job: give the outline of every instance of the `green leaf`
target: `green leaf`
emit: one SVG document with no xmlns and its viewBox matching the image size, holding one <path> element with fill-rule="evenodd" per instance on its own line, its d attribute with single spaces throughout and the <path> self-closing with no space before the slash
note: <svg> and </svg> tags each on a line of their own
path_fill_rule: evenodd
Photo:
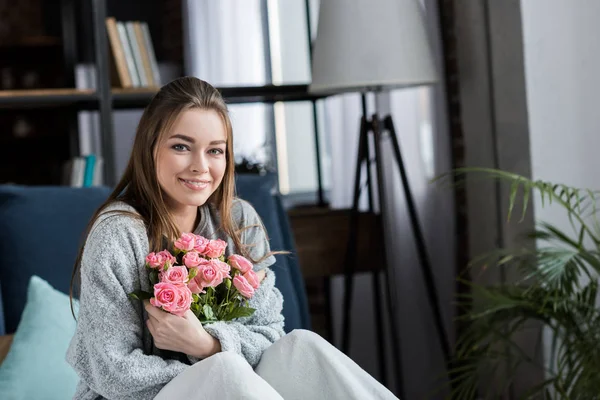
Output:
<svg viewBox="0 0 600 400">
<path fill-rule="evenodd" d="M 199 305 L 196 303 L 192 303 L 190 307 L 190 310 L 195 314 L 197 318 L 200 318 L 201 313 L 201 309 Z"/>
<path fill-rule="evenodd" d="M 159 282 L 159 272 L 155 269 L 153 269 L 149 274 L 149 278 L 152 285 L 154 285 Z"/>
<path fill-rule="evenodd" d="M 458 305 L 462 311 L 458 318 L 463 325 L 452 360 L 451 377 L 455 398 L 466 399 L 475 397 L 475 387 L 486 387 L 490 378 L 499 391 L 511 383 L 520 365 L 531 364 L 543 371 L 546 380 L 538 382 L 525 397 L 530 398 L 550 398 L 549 391 L 558 399 L 581 399 L 596 398 L 600 388 L 600 311 L 596 304 L 599 289 L 598 278 L 600 271 L 600 224 L 597 219 L 599 192 L 541 181 L 499 170 L 476 168 L 464 168 L 453 172 L 454 176 L 462 178 L 468 173 L 482 175 L 511 184 L 508 213 L 509 219 L 518 201 L 520 185 L 523 189 L 523 217 L 531 196 L 540 195 L 543 206 L 550 204 L 563 213 L 573 230 L 563 229 L 564 224 L 555 226 L 542 222 L 531 237 L 537 240 L 537 246 L 525 244 L 497 250 L 470 267 L 491 268 L 501 266 L 505 269 L 508 282 L 491 286 L 479 286 L 468 281 L 465 285 L 471 289 L 458 295 Z M 535 326 L 542 327 L 551 334 L 548 351 L 549 364 L 540 364 L 531 357 L 533 348 L 524 347 L 519 335 Z M 494 378 L 497 372 L 504 376 L 499 385 Z M 593 243 L 591 249 L 585 247 L 590 238 Z M 515 267 L 516 273 L 507 272 Z M 482 283 L 486 279 L 475 278 Z M 477 271 L 470 276 L 478 276 Z"/>
<path fill-rule="evenodd" d="M 520 184 L 520 180 L 517 179 L 512 182 L 510 193 L 509 206 L 507 220 L 511 221 L 512 212 L 514 208 L 516 198 Z"/>
<path fill-rule="evenodd" d="M 197 268 L 192 268 L 188 270 L 189 271 L 188 278 L 190 282 L 197 274 L 198 270 Z"/>
<path fill-rule="evenodd" d="M 224 321 L 229 321 L 237 318 L 248 317 L 252 315 L 255 311 L 255 309 L 254 308 L 246 307 L 238 307 L 240 308 L 235 308 L 224 317 Z"/>
<path fill-rule="evenodd" d="M 522 215 L 520 221 L 523 222 L 525 218 L 526 213 L 529 202 L 529 200 L 531 193 L 531 188 L 529 187 L 525 187 L 524 189 Z"/>
<path fill-rule="evenodd" d="M 207 304 L 206 303 L 203 307 L 203 313 L 207 320 L 211 320 L 215 319 L 215 317 L 212 308 Z"/>
<path fill-rule="evenodd" d="M 147 300 L 152 298 L 153 297 L 152 294 L 145 291 L 140 290 L 136 290 L 128 295 L 129 297 L 134 299 L 137 300 Z"/>
<path fill-rule="evenodd" d="M 196 294 L 192 294 L 192 297 L 193 303 L 198 303 L 200 301 L 200 297 Z"/>
</svg>

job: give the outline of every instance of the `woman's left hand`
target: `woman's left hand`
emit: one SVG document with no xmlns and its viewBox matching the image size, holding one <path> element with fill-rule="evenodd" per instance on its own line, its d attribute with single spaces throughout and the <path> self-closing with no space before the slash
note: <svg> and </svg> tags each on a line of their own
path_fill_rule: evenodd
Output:
<svg viewBox="0 0 600 400">
<path fill-rule="evenodd" d="M 189 310 L 181 317 L 171 314 L 151 305 L 148 301 L 144 301 L 145 308 L 148 313 L 149 318 L 146 323 L 150 332 L 154 339 L 155 346 L 160 349 L 180 352 L 198 358 L 205 358 L 220 351 L 220 345 L 219 341 L 206 332 L 197 317 Z"/>
</svg>

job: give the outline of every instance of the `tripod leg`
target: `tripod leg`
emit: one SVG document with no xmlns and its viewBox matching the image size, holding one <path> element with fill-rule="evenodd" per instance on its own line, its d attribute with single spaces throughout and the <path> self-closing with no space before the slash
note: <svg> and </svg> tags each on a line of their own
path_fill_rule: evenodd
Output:
<svg viewBox="0 0 600 400">
<path fill-rule="evenodd" d="M 389 130 L 393 146 L 394 155 L 399 168 L 411 224 L 421 265 L 429 301 L 431 307 L 434 315 L 434 320 L 438 336 L 447 367 L 451 359 L 451 355 L 449 339 L 444 325 L 435 283 L 431 265 L 426 248 L 425 239 L 420 226 L 416 208 L 408 180 L 392 118 L 388 115 L 384 121 L 385 128 Z"/>
<path fill-rule="evenodd" d="M 331 282 L 331 277 L 326 277 L 322 279 L 323 283 L 326 308 L 326 317 L 327 321 L 326 323 L 327 335 L 326 339 L 332 344 L 334 344 L 334 333 L 332 309 Z"/>
<path fill-rule="evenodd" d="M 354 273 L 356 268 L 357 256 L 357 247 L 358 213 L 360 194 L 360 181 L 362 165 L 366 157 L 366 146 L 365 146 L 368 130 L 366 118 L 364 115 L 361 119 L 358 148 L 356 169 L 354 186 L 353 203 L 350 215 L 349 233 L 344 266 L 344 289 L 343 310 L 342 333 L 342 350 L 347 356 L 349 351 L 350 329 Z"/>
<path fill-rule="evenodd" d="M 382 296 L 381 298 L 382 288 L 381 281 L 379 275 L 379 270 L 374 270 L 371 274 L 373 297 L 373 303 L 376 328 L 376 334 L 380 381 L 383 385 L 387 387 L 387 369 L 385 345 L 385 336 L 382 311 Z M 368 134 L 364 138 L 367 179 L 368 197 L 369 213 L 374 216 L 374 206 L 373 185 L 371 173 L 371 147 Z M 363 93 L 363 113 L 366 115 L 365 95 Z M 375 241 L 371 239 L 370 248 L 376 247 Z M 378 218 L 377 223 L 382 222 Z"/>
<path fill-rule="evenodd" d="M 398 388 L 399 398 L 406 398 L 404 391 L 404 379 L 402 367 L 400 339 L 398 317 L 396 311 L 395 302 L 393 298 L 393 273 L 390 273 L 392 268 L 388 263 L 385 241 L 384 238 L 383 245 L 383 262 L 385 266 L 384 274 L 386 281 L 386 297 L 390 321 L 389 322 L 391 333 L 391 341 L 393 353 L 393 360 Z M 379 127 L 379 121 L 376 114 L 373 118 L 373 130 L 375 141 L 375 163 L 377 175 L 378 199 L 382 224 L 381 225 L 382 231 L 386 230 L 383 224 L 386 221 L 384 204 L 385 200 L 385 189 L 382 163 L 381 142 L 381 133 Z"/>
<path fill-rule="evenodd" d="M 375 316 L 377 339 L 377 346 L 379 367 L 380 381 L 383 385 L 387 387 L 387 367 L 386 360 L 385 341 L 383 319 L 382 310 L 381 283 L 378 271 L 373 271 L 371 275 L 373 292 L 374 296 L 373 301 Z"/>
</svg>

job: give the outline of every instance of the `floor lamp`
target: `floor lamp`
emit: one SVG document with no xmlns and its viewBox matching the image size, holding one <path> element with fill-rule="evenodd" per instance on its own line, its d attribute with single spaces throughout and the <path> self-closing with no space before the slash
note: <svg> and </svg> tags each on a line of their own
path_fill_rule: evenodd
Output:
<svg viewBox="0 0 600 400">
<path fill-rule="evenodd" d="M 378 183 L 383 181 L 382 140 L 388 133 L 396 167 L 399 169 L 410 221 L 429 301 L 433 314 L 437 336 L 447 365 L 451 354 L 448 336 L 444 325 L 430 261 L 409 184 L 393 122 L 391 116 L 381 117 L 376 113 L 368 118 L 365 97 L 366 93 L 392 89 L 434 84 L 437 78 L 423 13 L 418 0 L 321 0 L 317 35 L 313 43 L 312 66 L 312 82 L 309 87 L 309 92 L 321 94 L 336 94 L 346 92 L 362 92 L 362 113 L 350 224 L 350 232 L 346 257 L 342 350 L 347 353 L 349 345 L 351 299 L 356 256 L 359 203 L 361 188 L 360 182 L 362 167 L 366 166 L 367 186 L 369 197 L 369 208 L 373 211 L 373 189 L 377 187 L 381 219 L 385 222 L 385 185 L 371 182 L 371 154 L 374 154 L 374 166 Z M 387 261 L 384 247 L 384 270 L 386 285 L 385 295 L 389 313 L 389 320 L 395 375 L 400 395 L 404 396 L 398 315 L 394 311 L 393 269 Z M 383 380 L 386 376 L 383 341 L 383 327 L 380 298 L 382 290 L 374 273 L 373 283 L 376 323 L 379 339 L 378 347 L 380 372 Z M 374 149 L 370 149 L 370 143 L 374 143 Z"/>
</svg>

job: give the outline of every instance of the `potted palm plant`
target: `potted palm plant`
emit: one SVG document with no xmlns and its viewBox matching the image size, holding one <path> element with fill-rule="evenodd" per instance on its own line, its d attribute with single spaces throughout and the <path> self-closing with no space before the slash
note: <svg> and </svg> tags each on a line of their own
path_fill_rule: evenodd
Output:
<svg viewBox="0 0 600 400">
<path fill-rule="evenodd" d="M 451 367 L 454 378 L 452 398 L 460 399 L 483 398 L 499 398 L 497 391 L 476 390 L 492 384 L 484 380 L 495 375 L 494 385 L 498 386 L 496 371 L 501 370 L 503 383 L 509 383 L 522 364 L 533 364 L 543 370 L 545 378 L 538 386 L 532 388 L 524 398 L 589 399 L 600 398 L 600 311 L 597 306 L 598 276 L 600 269 L 600 224 L 597 218 L 599 191 L 575 188 L 564 185 L 532 180 L 522 176 L 498 170 L 482 169 L 464 169 L 457 173 L 483 173 L 490 177 L 511 184 L 508 217 L 514 219 L 526 213 L 532 196 L 541 196 L 542 206 L 560 207 L 570 222 L 570 229 L 563 229 L 543 221 L 538 221 L 530 237 L 536 240 L 536 245 L 519 248 L 498 249 L 472 263 L 481 267 L 518 269 L 519 280 L 507 284 L 481 285 L 468 282 L 471 290 L 459 300 L 459 304 L 475 304 L 461 316 L 466 326 L 457 341 L 454 360 Z M 516 338 L 524 329 L 531 329 L 532 323 L 546 332 L 544 361 L 540 362 L 531 357 L 531 349 L 524 348 Z M 522 200 L 523 206 L 517 211 L 515 206 Z"/>
</svg>

